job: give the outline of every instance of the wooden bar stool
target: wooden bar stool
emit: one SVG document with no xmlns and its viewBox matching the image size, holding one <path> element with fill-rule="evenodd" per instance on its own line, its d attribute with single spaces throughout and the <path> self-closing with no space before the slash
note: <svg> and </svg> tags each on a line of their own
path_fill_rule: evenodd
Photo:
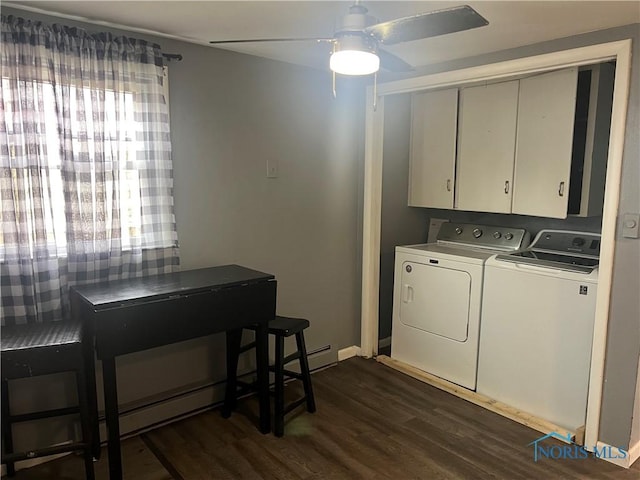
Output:
<svg viewBox="0 0 640 480">
<path fill-rule="evenodd" d="M 275 381 L 272 393 L 274 397 L 274 434 L 280 438 L 284 433 L 284 416 L 306 402 L 307 412 L 314 413 L 316 409 L 304 337 L 304 330 L 310 326 L 309 321 L 305 319 L 277 316 L 269 324 L 269 333 L 275 337 L 275 364 L 270 367 L 270 371 L 275 372 Z M 255 390 L 255 383 L 248 384 L 237 380 L 237 373 L 238 357 L 242 353 L 255 348 L 255 341 L 241 347 L 242 330 L 236 330 L 227 334 L 227 386 L 223 416 L 228 417 L 235 406 L 238 395 Z M 286 405 L 284 399 L 284 389 L 285 381 L 291 378 L 299 379 L 303 382 L 304 396 Z M 284 350 L 284 339 L 295 334 L 297 348 L 296 352 L 285 357 Z M 300 373 L 287 370 L 285 366 L 295 360 L 299 360 Z"/>
<path fill-rule="evenodd" d="M 87 374 L 94 374 L 89 369 L 93 362 L 88 362 L 88 351 L 82 341 L 82 329 L 80 324 L 69 322 L 50 322 L 42 323 L 2 327 L 1 331 L 2 417 L 2 429 L 4 448 L 1 462 L 7 465 L 7 474 L 12 477 L 15 473 L 15 462 L 28 459 L 68 452 L 83 451 L 86 479 L 94 480 L 92 446 L 92 411 L 87 384 Z M 9 381 L 17 379 L 53 374 L 64 372 L 75 372 L 77 390 L 79 405 L 70 407 L 20 414 L 12 414 L 9 403 Z M 80 441 L 75 440 L 68 444 L 38 448 L 30 451 L 14 452 L 13 444 L 12 425 L 21 422 L 80 413 L 82 437 Z"/>
</svg>

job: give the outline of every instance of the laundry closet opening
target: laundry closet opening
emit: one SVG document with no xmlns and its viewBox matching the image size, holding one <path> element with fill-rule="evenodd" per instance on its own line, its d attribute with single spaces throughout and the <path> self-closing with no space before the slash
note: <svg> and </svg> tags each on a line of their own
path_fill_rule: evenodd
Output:
<svg viewBox="0 0 640 480">
<path fill-rule="evenodd" d="M 412 92 L 387 95 L 384 100 L 384 120 L 380 246 L 380 257 L 378 354 L 390 355 L 392 328 L 395 246 L 434 242 L 442 221 L 526 229 L 533 239 L 541 229 L 552 229 L 600 233 L 602 225 L 602 205 L 604 190 L 615 62 L 577 67 L 575 91 L 576 95 L 573 134 L 570 145 L 570 179 L 567 186 L 566 218 L 552 218 L 540 216 L 463 210 L 454 202 L 456 189 L 463 188 L 455 180 L 460 165 L 456 163 L 460 139 L 453 133 L 453 141 L 446 132 L 436 135 L 438 142 L 455 143 L 449 150 L 454 155 L 450 182 L 442 176 L 442 187 L 450 190 L 451 209 L 410 206 L 417 196 L 410 191 L 415 182 L 411 180 L 412 132 L 417 129 L 412 123 L 412 100 L 416 94 Z M 447 121 L 446 113 L 432 112 L 440 123 Z M 418 172 L 423 176 L 436 176 L 441 174 L 437 165 L 434 172 Z M 460 118 L 459 111 L 455 120 L 460 135 Z M 464 90 L 471 83 L 455 88 L 460 92 Z M 430 150 L 441 150 L 438 145 Z"/>
</svg>

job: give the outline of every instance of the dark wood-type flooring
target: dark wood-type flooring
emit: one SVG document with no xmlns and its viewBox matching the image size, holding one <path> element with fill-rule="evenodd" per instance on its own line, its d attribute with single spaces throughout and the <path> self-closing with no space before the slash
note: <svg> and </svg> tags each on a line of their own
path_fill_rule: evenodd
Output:
<svg viewBox="0 0 640 480">
<path fill-rule="evenodd" d="M 123 441 L 123 466 L 127 480 L 202 479 L 440 479 L 640 479 L 640 460 L 629 471 L 597 459 L 554 460 L 546 458 L 534 463 L 532 447 L 526 446 L 542 434 L 402 374 L 372 360 L 354 358 L 312 375 L 318 410 L 314 415 L 302 411 L 288 419 L 284 438 L 260 434 L 256 428 L 257 402 L 255 398 L 246 399 L 230 420 L 222 419 L 218 410 L 209 411 Z M 84 478 L 81 458 L 72 455 L 17 473 L 16 479 L 67 480 Z M 106 448 L 96 465 L 97 479 L 107 479 Z M 287 387 L 289 394 L 296 394 L 296 382 Z"/>
</svg>

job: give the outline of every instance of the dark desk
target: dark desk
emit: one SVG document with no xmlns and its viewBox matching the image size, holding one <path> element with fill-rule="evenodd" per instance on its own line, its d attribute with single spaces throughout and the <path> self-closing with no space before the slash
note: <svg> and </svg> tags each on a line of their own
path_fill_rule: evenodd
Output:
<svg viewBox="0 0 640 480">
<path fill-rule="evenodd" d="M 156 276 L 124 280 L 101 284 L 71 287 L 72 317 L 84 322 L 89 334 L 94 336 L 97 356 L 102 361 L 110 477 L 113 480 L 122 478 L 115 357 L 126 354 L 221 332 L 227 332 L 227 344 L 233 341 L 243 327 L 256 324 L 257 362 L 261 433 L 270 432 L 270 420 L 268 379 L 268 322 L 275 317 L 276 303 L 276 281 L 272 275 L 235 265 L 228 265 Z M 225 411 L 233 407 L 232 398 L 225 398 Z"/>
</svg>

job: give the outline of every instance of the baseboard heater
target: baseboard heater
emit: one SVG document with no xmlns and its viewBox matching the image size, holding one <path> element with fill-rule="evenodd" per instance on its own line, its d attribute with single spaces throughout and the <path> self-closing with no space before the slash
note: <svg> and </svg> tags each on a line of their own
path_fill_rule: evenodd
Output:
<svg viewBox="0 0 640 480">
<path fill-rule="evenodd" d="M 181 390 L 169 395 L 163 394 L 161 398 L 143 400 L 130 404 L 120 405 L 120 422 L 121 438 L 129 438 L 164 425 L 195 415 L 204 411 L 220 407 L 223 403 L 226 379 L 202 384 Z M 332 351 L 331 345 L 326 345 L 308 352 L 307 356 L 310 361 L 310 371 L 313 372 L 324 369 L 337 363 L 335 358 L 330 360 L 323 357 Z M 100 411 L 99 415 L 101 438 L 106 438 L 106 426 L 104 420 L 104 411 Z M 238 376 L 238 379 L 248 381 L 256 377 L 256 371 L 252 370 Z M 248 393 L 240 398 L 253 394 Z M 272 381 L 269 386 L 274 386 Z"/>
</svg>

